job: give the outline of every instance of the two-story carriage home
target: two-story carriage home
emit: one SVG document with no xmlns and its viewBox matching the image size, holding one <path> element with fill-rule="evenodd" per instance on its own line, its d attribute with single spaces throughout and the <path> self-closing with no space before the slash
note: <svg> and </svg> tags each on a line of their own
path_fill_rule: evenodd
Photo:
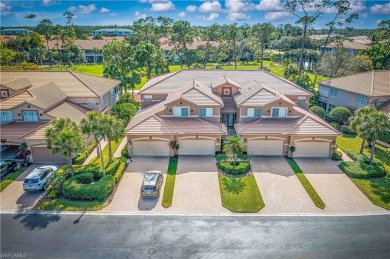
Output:
<svg viewBox="0 0 390 259">
<path fill-rule="evenodd" d="M 66 71 L 0 71 L 1 79 L 0 88 L 3 98 L 0 102 L 0 121 L 1 143 L 3 152 L 16 149 L 24 141 L 32 152 L 31 159 L 34 162 L 66 162 L 62 155 L 53 155 L 50 149 L 47 148 L 45 134 L 45 130 L 49 127 L 52 120 L 58 118 L 69 118 L 78 123 L 83 118 L 85 118 L 88 111 L 93 110 L 103 113 L 109 112 L 112 106 L 117 102 L 119 81 Z"/>
<path fill-rule="evenodd" d="M 296 157 L 329 157 L 334 151 L 336 138 L 340 133 L 327 123 L 307 110 L 309 100 L 311 93 L 288 81 L 264 71 L 187 70 L 177 72 L 164 75 L 150 80 L 139 93 L 142 99 L 141 108 L 126 128 L 126 134 L 130 144 L 130 153 L 134 156 L 171 156 L 175 154 L 184 155 L 212 155 L 221 150 L 223 139 L 229 135 L 238 134 L 244 138 L 246 151 L 249 155 L 270 156 L 277 156 L 290 155 L 289 146 L 295 146 L 296 150 L 292 155 Z M 175 143 L 180 145 L 177 150 L 172 148 Z"/>
<path fill-rule="evenodd" d="M 390 114 L 390 70 L 378 70 L 376 71 L 370 71 L 353 75 L 345 76 L 322 81 L 319 82 L 319 105 L 327 111 L 331 110 L 337 106 L 342 106 L 350 109 L 354 111 L 365 106 L 372 105 Z"/>
</svg>

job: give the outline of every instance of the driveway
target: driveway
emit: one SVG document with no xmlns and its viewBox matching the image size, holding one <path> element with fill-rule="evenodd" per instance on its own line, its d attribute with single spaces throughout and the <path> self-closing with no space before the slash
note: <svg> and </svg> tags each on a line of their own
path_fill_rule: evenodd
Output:
<svg viewBox="0 0 390 259">
<path fill-rule="evenodd" d="M 0 206 L 2 211 L 24 211 L 30 208 L 34 203 L 44 192 L 25 192 L 23 189 L 23 182 L 26 176 L 37 167 L 42 166 L 42 164 L 32 164 L 17 178 L 4 190 L 1 193 L 1 202 Z M 58 168 L 63 165 L 55 164 Z"/>
<path fill-rule="evenodd" d="M 178 163 L 177 174 L 175 182 L 175 187 L 173 201 L 172 205 L 170 209 L 174 211 L 190 213 L 213 213 L 230 212 L 222 206 L 218 178 L 218 174 L 216 166 L 216 161 L 214 156 L 179 156 Z"/>
<path fill-rule="evenodd" d="M 265 206 L 259 213 L 309 213 L 322 212 L 314 204 L 298 179 L 288 164 L 284 157 L 252 157 L 250 161 L 252 170 L 263 198 Z"/>
<path fill-rule="evenodd" d="M 102 211 L 127 212 L 134 212 L 147 211 L 160 212 L 165 210 L 161 205 L 161 201 L 165 184 L 165 177 L 168 167 L 169 157 L 137 157 L 133 158 L 133 162 L 128 165 L 117 188 L 112 201 L 108 206 L 102 209 Z M 161 171 L 164 175 L 164 180 L 159 199 L 146 199 L 140 198 L 140 189 L 142 184 L 144 173 L 151 170 L 156 170 Z"/>
<path fill-rule="evenodd" d="M 356 213 L 359 212 L 384 212 L 385 210 L 372 204 L 371 202 L 356 186 L 338 167 L 339 162 L 328 159 L 295 159 L 305 175 L 326 205 L 324 212 Z"/>
</svg>

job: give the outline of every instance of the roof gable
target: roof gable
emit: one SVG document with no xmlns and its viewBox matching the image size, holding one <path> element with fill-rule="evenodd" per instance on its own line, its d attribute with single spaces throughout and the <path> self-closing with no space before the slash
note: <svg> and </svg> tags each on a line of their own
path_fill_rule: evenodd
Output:
<svg viewBox="0 0 390 259">
<path fill-rule="evenodd" d="M 3 86 L 10 89 L 15 90 L 15 91 L 18 90 L 24 89 L 29 87 L 32 85 L 30 81 L 24 75 L 23 77 L 11 80 L 1 83 L 1 86 Z"/>
<path fill-rule="evenodd" d="M 249 97 L 243 102 L 240 104 L 243 105 L 263 106 L 265 105 L 273 102 L 282 98 L 273 93 L 263 88 L 262 88 Z"/>
<path fill-rule="evenodd" d="M 290 133 L 294 135 L 333 135 L 338 134 L 338 132 L 332 128 L 319 122 L 312 118 L 308 116 L 307 116 L 302 120 L 295 126 Z"/>
<path fill-rule="evenodd" d="M 77 123 L 78 123 L 84 118 L 86 118 L 86 113 L 88 110 L 78 106 L 68 101 L 66 101 L 46 112 L 46 114 L 52 117 L 57 118 L 68 118 Z"/>
<path fill-rule="evenodd" d="M 4 99 L 0 101 L 0 106 L 2 110 L 9 110 L 15 108 L 20 105 L 21 105 L 31 98 L 32 96 L 29 92 L 25 91 L 23 92 L 8 98 Z"/>
<path fill-rule="evenodd" d="M 27 100 L 27 102 L 35 106 L 39 107 L 43 109 L 47 109 L 64 100 L 67 98 L 66 94 L 55 84 L 52 82 L 47 82 L 47 83 L 31 88 L 27 90 L 33 97 L 31 99 Z"/>
<path fill-rule="evenodd" d="M 224 75 L 223 76 L 219 78 L 214 82 L 211 84 L 212 88 L 216 88 L 222 86 L 226 84 L 228 84 L 238 89 L 242 88 L 241 87 L 238 83 L 228 78 Z"/>
<path fill-rule="evenodd" d="M 126 131 L 128 133 L 137 133 L 142 134 L 155 133 L 168 134 L 172 134 L 177 133 L 163 121 L 159 118 L 154 115 L 150 117 L 133 126 L 128 128 Z"/>
<path fill-rule="evenodd" d="M 73 72 L 71 73 L 92 91 L 99 96 L 102 96 L 118 85 L 119 85 L 120 81 L 116 80 L 100 77 L 84 74 Z"/>
</svg>

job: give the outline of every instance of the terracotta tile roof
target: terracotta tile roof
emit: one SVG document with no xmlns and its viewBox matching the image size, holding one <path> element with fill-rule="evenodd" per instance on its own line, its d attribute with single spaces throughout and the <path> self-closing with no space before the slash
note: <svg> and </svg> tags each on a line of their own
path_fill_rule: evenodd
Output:
<svg viewBox="0 0 390 259">
<path fill-rule="evenodd" d="M 195 118 L 187 117 L 185 118 L 161 117 L 162 120 L 174 130 L 178 134 L 218 134 L 226 134 L 226 128 L 224 124 L 220 123 L 211 122 L 205 119 L 200 118 L 196 117 Z"/>
<path fill-rule="evenodd" d="M 215 88 L 226 83 L 228 83 L 238 88 L 241 88 L 241 85 L 240 85 L 236 82 L 228 78 L 224 75 L 222 77 L 218 78 L 215 82 L 211 83 L 212 88 Z"/>
<path fill-rule="evenodd" d="M 224 105 L 221 109 L 220 112 L 223 113 L 233 113 L 238 112 L 238 108 L 234 100 L 234 97 L 222 97 L 222 102 L 223 100 Z"/>
<path fill-rule="evenodd" d="M 2 82 L 0 88 L 4 86 L 4 87 L 9 88 L 13 90 L 18 90 L 25 89 L 31 86 L 32 85 L 30 81 L 24 76 L 22 77 L 4 82 Z"/>
<path fill-rule="evenodd" d="M 319 84 L 336 88 L 355 93 L 361 94 L 367 96 L 390 96 L 390 70 L 384 70 L 382 71 L 371 71 L 357 74 L 353 75 L 340 77 L 322 81 L 319 82 Z"/>
<path fill-rule="evenodd" d="M 174 134 L 177 132 L 174 130 L 162 120 L 162 119 L 155 115 L 154 115 L 150 117 L 149 117 L 141 122 L 133 126 L 128 128 L 126 131 L 127 134 Z"/>
<path fill-rule="evenodd" d="M 29 133 L 35 131 L 41 127 L 47 124 L 49 122 L 14 122 L 6 125 L 2 125 L 0 128 L 1 133 L 1 137 L 6 139 L 9 138 L 20 138 Z"/>
<path fill-rule="evenodd" d="M 50 109 L 49 111 L 45 112 L 48 115 L 55 118 L 68 118 L 77 123 L 78 123 L 84 118 L 86 118 L 86 114 L 89 110 L 85 108 L 71 102 L 67 101 L 64 102 Z"/>
<path fill-rule="evenodd" d="M 344 48 L 348 49 L 361 50 L 368 48 L 368 45 L 366 44 L 360 43 L 362 42 L 351 41 L 345 40 L 347 41 L 343 41 L 342 43 L 344 47 Z M 336 47 L 338 43 L 334 42 L 329 44 L 325 47 L 331 48 Z"/>
<path fill-rule="evenodd" d="M 187 49 L 191 50 L 195 50 L 199 48 L 207 45 L 207 41 L 202 40 L 200 37 L 194 37 L 193 42 L 191 43 L 186 44 Z M 163 37 L 159 39 L 160 48 L 167 51 L 174 50 L 175 48 L 174 44 L 168 39 L 164 37 Z M 220 45 L 219 42 L 215 41 L 210 41 L 209 44 L 214 47 L 216 47 Z"/>
<path fill-rule="evenodd" d="M 23 92 L 8 98 L 0 100 L 0 108 L 3 110 L 9 110 L 14 108 L 24 103 L 26 103 L 27 100 L 31 99 L 32 95 L 29 92 L 25 91 Z"/>
<path fill-rule="evenodd" d="M 28 103 L 32 105 L 36 106 L 45 110 L 63 101 L 68 97 L 66 95 L 55 83 L 51 82 L 47 82 L 47 83 L 37 86 L 30 88 L 27 90 L 33 97 L 26 101 Z"/>
<path fill-rule="evenodd" d="M 79 73 L 67 71 L 0 71 L 0 83 L 1 83 L 20 78 L 24 76 L 31 82 L 33 86 L 41 85 L 50 81 L 52 81 L 69 97 L 97 97 L 99 94 L 108 92 L 111 89 L 120 84 L 119 80 L 90 76 L 89 75 L 85 76 Z"/>
<path fill-rule="evenodd" d="M 235 124 L 234 128 L 235 127 L 237 134 L 288 134 L 300 119 L 301 118 L 261 118 L 254 121 L 239 123 Z"/>
<path fill-rule="evenodd" d="M 48 123 L 37 129 L 23 136 L 24 139 L 33 140 L 31 139 L 42 140 L 46 140 L 46 136 L 45 135 L 46 131 L 50 126 L 52 124 Z"/>
</svg>

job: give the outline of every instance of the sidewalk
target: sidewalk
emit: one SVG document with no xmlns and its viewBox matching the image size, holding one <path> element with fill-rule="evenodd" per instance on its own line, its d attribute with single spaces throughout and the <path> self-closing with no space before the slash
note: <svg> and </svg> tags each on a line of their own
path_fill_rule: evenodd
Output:
<svg viewBox="0 0 390 259">
<path fill-rule="evenodd" d="M 122 149 L 126 146 L 128 139 L 127 141 L 127 137 L 124 137 L 124 138 L 113 155 L 113 157 L 121 157 L 121 153 Z"/>
<path fill-rule="evenodd" d="M 97 147 L 96 147 L 85 160 L 83 163 L 83 165 L 85 165 L 89 163 L 93 158 L 97 157 Z M 105 140 L 101 140 L 101 148 L 103 151 L 104 147 L 109 143 Z"/>
</svg>

